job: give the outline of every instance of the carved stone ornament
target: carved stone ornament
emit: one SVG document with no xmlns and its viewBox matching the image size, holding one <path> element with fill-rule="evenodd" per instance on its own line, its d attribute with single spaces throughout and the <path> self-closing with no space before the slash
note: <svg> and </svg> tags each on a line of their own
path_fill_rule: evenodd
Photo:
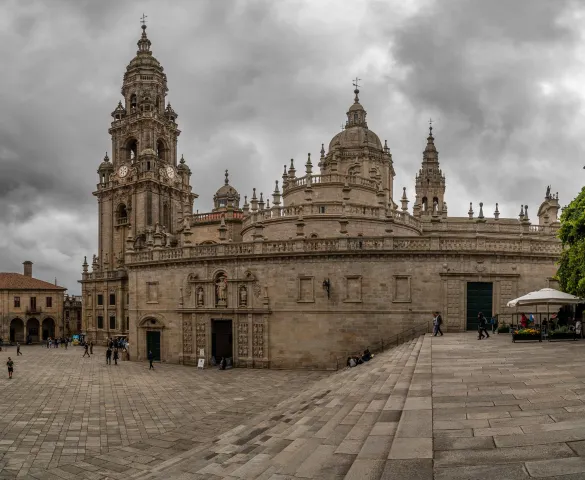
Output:
<svg viewBox="0 0 585 480">
<path fill-rule="evenodd" d="M 248 304 L 248 296 L 247 287 L 244 285 L 242 285 L 239 290 L 239 306 L 242 307 L 246 307 Z"/>
<path fill-rule="evenodd" d="M 183 349 L 184 353 L 191 354 L 193 349 L 192 328 L 192 323 L 191 319 L 187 319 L 189 320 L 184 320 L 183 325 Z"/>
<path fill-rule="evenodd" d="M 257 358 L 264 358 L 264 324 L 254 324 L 253 329 L 253 356 Z"/>
<path fill-rule="evenodd" d="M 205 323 L 198 323 L 196 326 L 196 347 L 199 349 L 205 349 L 206 347 L 206 327 Z"/>
<path fill-rule="evenodd" d="M 256 298 L 260 298 L 261 292 L 261 286 L 259 282 L 257 281 L 256 280 L 253 284 L 253 289 L 254 295 Z"/>
<path fill-rule="evenodd" d="M 238 325 L 238 354 L 240 358 L 248 357 L 248 325 L 247 321 L 245 322 L 240 322 Z"/>
<path fill-rule="evenodd" d="M 198 287 L 196 291 L 196 296 L 197 306 L 199 307 L 203 307 L 204 305 L 204 291 L 202 287 Z"/>
</svg>

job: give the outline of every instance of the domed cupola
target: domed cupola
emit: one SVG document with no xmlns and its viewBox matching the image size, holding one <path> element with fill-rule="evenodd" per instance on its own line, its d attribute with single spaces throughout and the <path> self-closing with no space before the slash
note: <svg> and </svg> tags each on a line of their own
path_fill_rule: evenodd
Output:
<svg viewBox="0 0 585 480">
<path fill-rule="evenodd" d="M 141 37 L 137 43 L 138 49 L 135 57 L 131 60 L 126 69 L 123 82 L 122 93 L 126 101 L 125 109 L 127 113 L 131 114 L 146 111 L 154 110 L 162 114 L 164 112 L 165 104 L 164 98 L 168 90 L 167 85 L 167 79 L 163 68 L 159 62 L 152 54 L 150 49 L 151 43 L 146 34 L 146 25 L 143 23 Z"/>
<path fill-rule="evenodd" d="M 109 177 L 114 171 L 113 165 L 110 161 L 107 151 L 103 161 L 99 166 L 97 172 L 99 176 L 100 183 L 106 185 L 109 181 Z"/>
<path fill-rule="evenodd" d="M 342 131 L 333 137 L 329 145 L 329 151 L 338 148 L 360 148 L 367 147 L 382 150 L 382 145 L 378 136 L 368 128 L 366 119 L 367 113 L 359 101 L 359 91 L 357 81 L 354 84 L 355 87 L 354 92 L 354 102 L 350 107 L 346 114 L 347 120 Z"/>
<path fill-rule="evenodd" d="M 229 178 L 228 169 L 225 172 L 225 178 L 224 185 L 220 187 L 214 196 L 214 207 L 213 211 L 217 211 L 224 210 L 228 207 L 232 207 L 238 210 L 239 206 L 240 196 L 236 189 L 229 184 Z"/>
</svg>

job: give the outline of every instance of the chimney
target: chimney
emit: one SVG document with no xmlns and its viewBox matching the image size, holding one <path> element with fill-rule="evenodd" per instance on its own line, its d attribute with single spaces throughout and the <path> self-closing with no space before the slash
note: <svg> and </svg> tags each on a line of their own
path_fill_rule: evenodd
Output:
<svg viewBox="0 0 585 480">
<path fill-rule="evenodd" d="M 23 262 L 24 267 L 24 271 L 23 273 L 25 276 L 32 277 L 32 268 L 33 262 L 29 261 L 24 261 L 26 262 Z"/>
</svg>

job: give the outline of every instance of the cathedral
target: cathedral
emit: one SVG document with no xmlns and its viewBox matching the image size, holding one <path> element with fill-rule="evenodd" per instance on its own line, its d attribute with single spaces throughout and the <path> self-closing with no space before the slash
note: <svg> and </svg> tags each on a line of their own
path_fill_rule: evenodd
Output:
<svg viewBox="0 0 585 480">
<path fill-rule="evenodd" d="M 209 213 L 192 213 L 197 196 L 190 183 L 191 172 L 183 156 L 178 157 L 179 117 L 167 99 L 167 76 L 154 55 L 143 24 L 137 52 L 126 68 L 121 92 L 123 98 L 111 114 L 111 159 L 107 154 L 98 168 L 98 184 L 93 194 L 98 200 L 99 246 L 90 263 L 85 259 L 82 272 L 83 330 L 95 343 L 117 335 L 129 336 L 131 360 L 144 360 L 150 350 L 159 361 L 196 365 L 224 357 L 236 367 L 334 369 L 344 365 L 346 356 L 387 343 L 403 330 L 427 324 L 434 311 L 441 311 L 446 332 L 476 329 L 477 312 L 508 319 L 507 301 L 535 289 L 552 286 L 561 247 L 557 238 L 559 199 L 548 187 L 533 223 L 525 205 L 517 218 L 501 218 L 497 207 L 487 216 L 482 203 L 469 206 L 468 217 L 449 217 L 446 199 L 446 179 L 441 170 L 432 126 L 426 138 L 420 169 L 415 177 L 416 196 L 410 210 L 405 188 L 395 193 L 393 160 L 389 146 L 370 129 L 356 83 L 345 126 L 314 159 L 309 155 L 304 165 L 286 164 L 281 178 L 270 185 L 270 196 L 255 190 L 242 198 L 226 172 L 213 199 L 214 208 Z"/>
</svg>

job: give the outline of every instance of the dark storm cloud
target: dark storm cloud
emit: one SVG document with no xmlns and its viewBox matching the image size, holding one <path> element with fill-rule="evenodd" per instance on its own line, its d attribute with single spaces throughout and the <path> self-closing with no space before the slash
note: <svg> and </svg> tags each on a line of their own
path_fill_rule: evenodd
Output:
<svg viewBox="0 0 585 480">
<path fill-rule="evenodd" d="M 347 6 L 337 1 L 130 1 L 56 0 L 51 2 L 14 0 L 0 4 L 0 61 L 4 65 L 0 98 L 0 230 L 0 271 L 20 271 L 23 259 L 34 260 L 36 276 L 51 281 L 55 278 L 76 293 L 83 255 L 93 255 L 97 242 L 97 203 L 91 194 L 97 181 L 96 169 L 111 144 L 108 132 L 111 112 L 121 98 L 120 89 L 126 65 L 135 54 L 141 14 L 147 14 L 153 53 L 165 68 L 169 84 L 168 98 L 179 115 L 179 148 L 193 171 L 192 188 L 199 196 L 194 209 L 207 211 L 228 167 L 231 181 L 243 199 L 255 187 L 267 197 L 292 157 L 300 174 L 309 151 L 316 165 L 322 143 L 329 144 L 353 99 L 351 77 L 363 78 L 362 102 L 368 110 L 369 126 L 391 145 L 397 173 L 395 192 L 407 185 L 412 202 L 412 186 L 425 141 L 426 121 L 430 115 L 436 118 L 437 143 L 448 184 L 447 195 L 451 214 L 465 215 L 470 200 L 511 204 L 507 215 L 516 216 L 520 203 L 530 203 L 533 215 L 548 181 L 575 192 L 580 182 L 562 175 L 561 168 L 572 168 L 582 152 L 576 130 L 583 99 L 561 85 L 577 60 L 569 2 L 528 0 L 510 2 L 450 1 L 416 3 L 356 1 Z M 561 193 L 566 202 L 573 193 Z"/>
<path fill-rule="evenodd" d="M 558 84 L 569 74 L 574 58 L 574 50 L 580 38 L 570 19 L 574 2 L 565 1 L 551 2 L 545 0 L 489 1 L 474 0 L 462 2 L 449 1 L 432 2 L 393 32 L 386 32 L 393 38 L 391 52 L 405 76 L 392 82 L 408 100 L 414 109 L 422 109 L 433 112 L 438 117 L 441 133 L 437 139 L 448 186 L 461 185 L 470 192 L 465 199 L 448 199 L 465 204 L 468 199 L 478 201 L 487 197 L 495 201 L 514 204 L 530 203 L 534 215 L 549 181 L 560 191 L 564 201 L 577 191 L 580 181 L 567 178 L 564 168 L 580 174 L 574 160 L 582 153 L 581 141 L 574 128 L 576 119 L 582 119 L 583 98 L 574 91 L 556 88 L 547 95 L 544 91 L 547 83 Z"/>
</svg>

